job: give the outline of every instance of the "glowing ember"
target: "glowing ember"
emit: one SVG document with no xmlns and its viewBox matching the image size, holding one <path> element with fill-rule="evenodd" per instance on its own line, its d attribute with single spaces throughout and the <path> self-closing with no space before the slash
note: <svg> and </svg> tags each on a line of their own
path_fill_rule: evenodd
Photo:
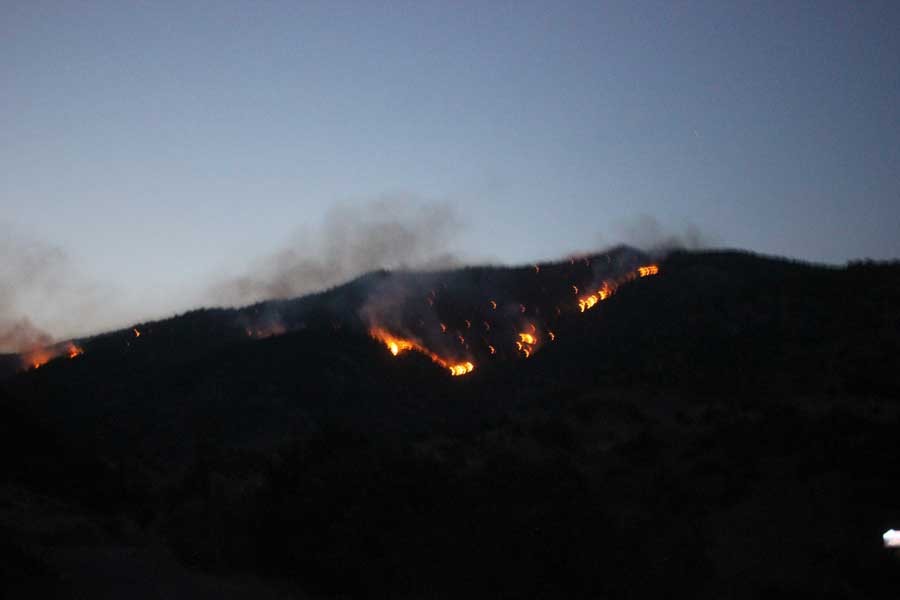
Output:
<svg viewBox="0 0 900 600">
<path fill-rule="evenodd" d="M 555 333 L 552 331 L 548 331 L 548 335 L 551 341 L 555 341 L 556 337 Z"/>
<path fill-rule="evenodd" d="M 133 329 L 134 337 L 136 338 L 141 336 L 141 332 L 136 328 Z"/>
<path fill-rule="evenodd" d="M 496 310 L 497 306 L 497 305 L 496 301 L 492 300 L 490 300 L 489 303 L 491 307 L 492 310 Z"/>
<path fill-rule="evenodd" d="M 492 355 L 496 354 L 496 350 L 494 346 L 492 345 L 488 345 L 488 349 L 489 349 L 491 355 Z"/>
<path fill-rule="evenodd" d="M 446 333 L 447 329 L 446 325 L 444 323 L 440 323 L 440 326 L 442 333 Z"/>
<path fill-rule="evenodd" d="M 72 359 L 84 353 L 84 350 L 73 343 L 69 342 L 66 349 L 66 353 L 69 359 Z"/>
<path fill-rule="evenodd" d="M 519 333 L 520 340 L 523 344 L 534 345 L 536 340 L 532 334 L 528 333 Z"/>
</svg>

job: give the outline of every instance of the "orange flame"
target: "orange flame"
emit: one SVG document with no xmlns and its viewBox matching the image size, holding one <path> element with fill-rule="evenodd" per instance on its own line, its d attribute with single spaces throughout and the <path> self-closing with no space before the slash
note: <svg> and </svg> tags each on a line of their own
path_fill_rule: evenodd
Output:
<svg viewBox="0 0 900 600">
<path fill-rule="evenodd" d="M 24 362 L 30 369 L 38 369 L 57 355 L 50 348 L 39 348 L 31 351 L 23 357 Z"/>
<path fill-rule="evenodd" d="M 609 298 L 615 293 L 620 284 L 639 278 L 659 274 L 659 269 L 658 265 L 645 265 L 638 268 L 618 281 L 604 281 L 601 285 L 600 289 L 594 293 L 586 296 L 579 299 L 578 303 L 580 311 L 583 312 L 595 306 L 596 304 Z"/>
<path fill-rule="evenodd" d="M 401 353 L 406 351 L 413 350 L 421 353 L 427 356 L 435 363 L 449 370 L 451 375 L 456 376 L 464 375 L 472 372 L 475 367 L 473 363 L 469 361 L 454 363 L 446 360 L 428 349 L 418 342 L 410 339 L 406 339 L 395 336 L 382 327 L 372 327 L 369 332 L 372 337 L 384 343 L 393 356 L 397 356 Z"/>
<path fill-rule="evenodd" d="M 599 302 L 600 300 L 598 296 L 593 294 L 586 297 L 579 299 L 578 303 L 580 311 L 583 312 L 591 308 Z"/>
<path fill-rule="evenodd" d="M 22 356 L 23 363 L 26 368 L 37 369 L 41 367 L 58 356 L 65 354 L 67 358 L 72 359 L 80 355 L 84 354 L 84 350 L 73 342 L 68 342 L 64 348 L 59 346 L 36 348 L 28 352 Z"/>
<path fill-rule="evenodd" d="M 136 328 L 133 329 L 134 337 L 136 337 L 136 338 L 141 336 L 141 332 Z"/>
<path fill-rule="evenodd" d="M 468 361 L 463 363 L 451 365 L 448 367 L 450 371 L 452 376 L 457 376 L 464 375 L 470 373 L 474 370 L 474 364 Z"/>
<path fill-rule="evenodd" d="M 523 354 L 525 358 L 529 358 L 536 348 L 537 340 L 536 336 L 531 333 L 521 332 L 517 334 L 520 339 L 515 342 L 518 350 Z"/>
</svg>

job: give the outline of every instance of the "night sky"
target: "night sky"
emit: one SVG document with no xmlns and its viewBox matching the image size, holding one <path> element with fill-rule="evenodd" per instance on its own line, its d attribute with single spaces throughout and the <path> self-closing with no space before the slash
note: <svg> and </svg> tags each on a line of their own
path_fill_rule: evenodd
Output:
<svg viewBox="0 0 900 600">
<path fill-rule="evenodd" d="M 592 2 L 588 3 L 422 2 L 401 3 L 209 2 L 48 2 L 4 1 L 0 18 L 0 232 L 6 268 L 0 267 L 14 316 L 26 316 L 57 335 L 81 333 L 222 300 L 210 293 L 221 279 L 243 272 L 321 227 L 339 211 L 412 203 L 452 212 L 454 234 L 441 236 L 441 249 L 469 261 L 529 262 L 602 247 L 646 233 L 648 225 L 668 233 L 695 232 L 707 243 L 830 263 L 900 257 L 900 2 Z M 46 251 L 60 261 L 42 285 L 21 281 L 23 256 Z"/>
</svg>

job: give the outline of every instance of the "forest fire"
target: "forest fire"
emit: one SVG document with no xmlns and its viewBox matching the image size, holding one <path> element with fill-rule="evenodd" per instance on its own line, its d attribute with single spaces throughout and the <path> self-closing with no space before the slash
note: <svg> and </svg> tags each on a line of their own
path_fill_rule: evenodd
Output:
<svg viewBox="0 0 900 600">
<path fill-rule="evenodd" d="M 508 357 L 531 358 L 544 341 L 554 342 L 557 336 L 551 329 L 564 312 L 572 312 L 572 304 L 568 304 L 569 309 L 529 301 L 528 305 L 513 298 L 504 301 L 502 312 L 510 318 L 512 313 L 533 315 L 539 321 L 522 323 L 511 320 L 482 321 L 483 329 L 479 343 L 471 335 L 463 336 L 462 331 L 472 331 L 475 315 L 458 313 L 450 320 L 441 303 L 428 303 L 442 334 L 453 336 L 452 347 L 439 340 L 429 337 L 424 320 L 419 318 L 419 330 L 414 330 L 405 337 L 399 337 L 380 325 L 370 326 L 369 334 L 384 344 L 394 357 L 411 350 L 425 355 L 455 376 L 464 375 L 473 371 L 476 366 L 471 357 Z M 620 287 L 636 279 L 659 274 L 659 265 L 645 263 L 594 284 L 584 285 L 583 280 L 565 284 L 562 289 L 574 294 L 579 312 L 585 312 L 613 296 Z M 496 311 L 501 308 L 497 299 L 486 296 L 480 302 L 486 302 L 485 310 Z M 460 345 L 467 356 L 465 360 L 448 359 L 443 357 L 460 351 Z M 380 323 L 382 319 L 370 316 L 370 323 Z M 548 312 L 556 316 L 549 319 L 543 318 Z M 432 291 L 428 297 L 435 298 L 436 294 Z M 590 267 L 590 261 L 584 261 L 585 266 Z M 432 349 L 438 347 L 440 355 Z M 547 288 L 542 288 L 544 294 L 548 293 Z"/>
<path fill-rule="evenodd" d="M 393 356 L 397 356 L 403 352 L 412 350 L 428 356 L 435 363 L 449 370 L 452 376 L 458 376 L 470 373 L 474 370 L 475 366 L 471 361 L 453 362 L 446 360 L 416 341 L 399 337 L 392 334 L 382 327 L 372 327 L 369 332 L 372 337 L 384 343 Z"/>
<path fill-rule="evenodd" d="M 65 346 L 58 345 L 49 347 L 36 348 L 26 353 L 21 356 L 23 366 L 27 369 L 38 369 L 59 356 L 64 355 L 69 359 L 73 359 L 84 354 L 84 349 L 72 342 L 68 342 Z"/>
<path fill-rule="evenodd" d="M 621 284 L 636 279 L 658 274 L 660 268 L 656 265 L 646 265 L 639 267 L 626 275 L 618 281 L 604 281 L 596 292 L 580 298 L 579 297 L 578 304 L 580 312 L 584 312 L 592 308 L 600 302 L 606 300 L 612 296 Z M 577 290 L 577 286 L 572 287 Z"/>
</svg>

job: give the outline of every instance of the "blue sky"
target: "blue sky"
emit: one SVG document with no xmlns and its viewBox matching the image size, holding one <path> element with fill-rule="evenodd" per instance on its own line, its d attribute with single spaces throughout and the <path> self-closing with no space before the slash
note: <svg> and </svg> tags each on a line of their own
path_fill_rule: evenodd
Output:
<svg viewBox="0 0 900 600">
<path fill-rule="evenodd" d="M 325 221 L 335 205 L 363 206 L 378 198 L 398 196 L 454 207 L 462 224 L 452 249 L 466 257 L 518 263 L 551 258 L 617 241 L 633 219 L 649 214 L 672 232 L 691 224 L 721 244 L 818 261 L 900 257 L 900 2 L 474 2 L 347 3 L 257 2 L 11 2 L 4 2 L 0 30 L 0 220 L 4 230 L 64 249 L 71 271 L 103 287 L 109 309 L 79 323 L 93 328 L 190 307 L 221 275 L 244 270 Z M 34 319 L 62 331 L 49 307 Z"/>
</svg>

